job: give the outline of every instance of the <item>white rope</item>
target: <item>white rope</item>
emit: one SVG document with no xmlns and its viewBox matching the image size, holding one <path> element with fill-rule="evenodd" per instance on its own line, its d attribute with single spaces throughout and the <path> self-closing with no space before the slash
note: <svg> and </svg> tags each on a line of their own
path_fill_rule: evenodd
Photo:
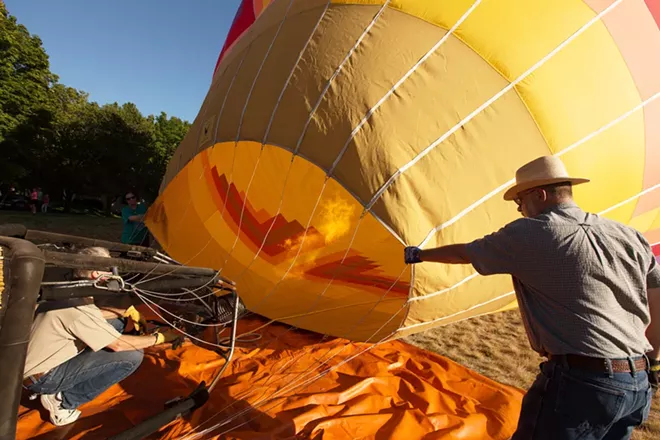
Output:
<svg viewBox="0 0 660 440">
<path fill-rule="evenodd" d="M 334 80 L 350 57 L 354 52 L 368 32 L 375 23 L 387 6 L 391 0 L 387 0 L 378 12 L 363 34 L 359 38 L 353 47 L 349 52 L 342 63 L 337 69 L 332 76 L 328 81 L 324 90 L 319 98 L 318 102 L 314 109 L 310 113 L 306 126 L 301 135 L 296 148 L 294 152 L 294 156 L 296 155 L 301 143 L 305 133 L 308 125 L 312 118 L 314 113 L 320 104 L 323 97 L 329 88 L 333 80 Z M 262 250 L 272 229 L 274 225 L 274 220 L 270 226 L 259 250 L 259 252 Z M 233 180 L 233 170 L 235 166 L 235 162 L 236 154 L 234 154 L 232 161 L 231 171 L 229 181 L 229 185 Z M 212 239 L 210 239 L 207 243 L 195 256 L 188 260 L 185 264 L 200 255 L 207 246 L 211 243 Z M 223 216 L 226 209 L 227 193 L 225 196 L 225 202 L 223 205 L 223 209 L 221 213 L 221 217 Z M 283 202 L 284 192 L 285 188 L 283 188 L 282 197 L 281 195 L 280 205 L 278 209 L 278 214 Z M 256 260 L 258 253 L 257 253 L 250 264 L 254 263 Z M 247 100 L 244 107 L 243 116 L 247 107 Z M 217 128 L 220 122 L 216 122 L 216 138 L 217 136 Z M 293 157 L 289 169 L 290 170 L 293 163 L 294 158 Z M 319 196 L 319 200 L 323 193 L 323 189 Z M 187 210 L 191 202 L 190 200 L 186 208 Z M 218 274 L 222 273 L 222 269 L 218 270 Z M 315 31 L 318 26 L 319 23 L 316 24 Z M 325 15 L 325 11 L 324 11 L 321 18 Z M 247 270 L 247 267 L 243 272 L 244 274 Z M 329 2 L 326 6 L 326 11 L 329 4 Z M 237 74 L 240 69 L 240 65 L 237 71 Z M 200 175 L 200 179 L 203 174 L 203 171 Z M 399 239 L 403 244 L 403 240 L 399 238 Z M 280 23 L 280 27 L 281 26 L 284 20 Z M 229 187 L 228 185 L 227 194 L 229 191 Z M 232 85 L 235 78 L 235 77 L 232 80 Z M 228 92 L 224 99 L 226 100 Z M 240 134 L 240 126 L 238 132 Z M 290 268 L 285 275 L 290 271 Z M 224 109 L 224 102 L 222 107 Z M 323 188 L 325 190 L 325 183 Z M 289 6 L 290 8 L 291 4 L 290 2 Z M 242 116 L 241 118 L 241 124 L 242 122 Z M 287 181 L 288 179 L 288 173 L 287 175 Z M 227 259 L 228 262 L 229 255 Z M 284 279 L 282 278 L 280 282 Z M 277 34 L 274 36 L 277 37 Z M 271 45 L 272 48 L 272 42 Z M 263 67 L 263 61 L 262 64 Z"/>
<path fill-rule="evenodd" d="M 439 318 L 433 320 L 410 325 L 405 327 L 399 328 L 398 331 L 401 331 L 416 328 L 422 326 L 427 326 L 439 321 L 446 320 L 458 315 L 463 314 L 480 307 L 513 295 L 515 291 L 512 291 L 505 294 L 489 300 L 485 302 L 478 304 L 450 315 L 443 316 Z"/>
<path fill-rule="evenodd" d="M 534 72 L 563 49 L 567 45 L 584 32 L 608 13 L 620 4 L 624 0 L 617 0 L 608 7 L 594 17 L 548 54 L 513 81 L 489 99 L 431 144 L 418 154 L 410 161 L 394 173 L 388 180 L 376 193 L 367 205 L 367 209 L 370 210 L 376 202 L 389 187 L 395 182 L 398 177 L 412 167 L 424 157 L 458 130 L 469 122 L 501 97 Z"/>
<path fill-rule="evenodd" d="M 262 302 L 266 298 L 270 296 L 270 295 L 277 287 L 286 276 L 290 270 L 293 265 L 292 263 L 292 265 L 287 271 L 278 283 L 274 286 L 273 290 L 262 299 Z M 305 231 L 302 242 L 297 253 L 295 258 L 294 259 L 294 264 L 296 259 L 297 259 L 299 255 L 303 245 L 306 238 L 307 231 L 309 228 L 309 224 Z M 320 199 L 322 198 L 323 190 L 325 189 L 325 185 L 327 185 L 327 179 L 321 192 L 321 193 L 317 199 L 317 202 L 315 207 L 310 218 L 310 222 L 313 217 L 317 207 Z M 306 129 L 309 124 L 306 124 L 306 126 L 301 136 L 297 145 L 296 150 L 294 153 L 297 152 L 304 136 Z M 311 116 L 316 109 L 320 103 L 323 96 L 321 96 L 317 102 L 317 104 L 310 114 L 310 118 L 308 122 L 311 120 Z M 328 284 L 324 290 L 319 296 L 323 296 L 323 295 L 327 290 L 331 284 L 332 282 L 336 277 L 336 274 L 331 281 Z M 366 315 L 361 318 L 365 319 L 368 314 L 375 309 L 375 308 L 380 301 L 378 301 Z M 330 81 L 336 77 L 336 76 L 343 65 L 343 63 L 342 63 L 331 79 Z M 381 302 L 383 298 L 385 296 L 386 296 L 394 285 L 393 283 L 393 286 L 388 289 L 388 290 L 382 298 L 381 296 Z M 364 35 L 368 32 L 369 28 L 368 28 L 358 41 L 358 43 L 359 43 Z M 358 227 L 357 226 L 352 239 L 353 240 L 354 240 L 356 233 L 359 226 L 358 222 Z M 342 264 L 346 256 L 350 250 L 350 246 L 349 248 L 344 256 L 343 260 L 342 258 Z M 374 19 L 370 25 L 370 26 L 374 24 L 376 19 L 378 18 L 378 13 L 377 15 Z M 328 83 L 325 90 L 322 95 L 329 89 L 329 83 Z M 347 56 L 345 60 L 346 61 L 352 53 L 352 50 Z M 405 267 L 403 272 L 402 270 L 402 274 L 405 271 Z M 381 9 L 380 13 L 383 9 Z M 281 206 L 281 202 L 280 200 L 280 204 Z M 360 220 L 362 220 L 362 216 Z M 272 229 L 272 225 L 271 223 L 271 227 Z M 385 4 L 384 7 L 386 6 Z M 265 244 L 265 239 L 264 242 Z"/>
<path fill-rule="evenodd" d="M 630 202 L 659 188 L 660 188 L 660 184 L 657 184 L 627 199 L 597 214 L 601 216 L 606 214 Z"/>
<path fill-rule="evenodd" d="M 386 0 L 383 4 L 350 50 L 328 80 L 325 86 L 311 110 L 309 114 L 308 118 L 303 127 L 303 129 L 295 147 L 295 151 L 299 151 L 300 148 L 305 135 L 312 121 L 314 115 L 334 80 L 342 70 L 345 65 L 350 59 L 361 43 L 379 19 L 388 6 L 391 0 Z"/>
<path fill-rule="evenodd" d="M 189 302 L 196 301 L 200 298 L 202 299 L 207 298 L 214 295 L 214 293 L 209 293 L 203 296 L 199 296 L 191 298 L 180 298 L 180 296 L 184 296 L 188 293 L 183 293 L 182 295 L 176 294 L 178 295 L 170 295 L 151 292 L 150 291 L 140 290 L 141 293 L 147 296 L 167 301 L 172 302 Z"/>
<path fill-rule="evenodd" d="M 172 323 L 159 313 L 152 307 L 146 302 L 148 301 L 158 307 L 160 307 L 155 303 L 136 292 L 136 296 L 141 299 L 146 306 L 164 322 L 170 327 L 178 332 L 191 339 L 207 345 L 212 346 L 218 348 L 226 348 L 225 346 L 213 343 L 211 343 L 196 337 L 178 328 Z"/>
<path fill-rule="evenodd" d="M 295 0 L 289 0 L 287 8 L 282 19 L 279 24 L 277 29 L 264 56 L 250 88 L 239 121 L 235 142 L 238 143 L 240 139 L 240 134 L 249 102 L 257 82 L 260 77 L 264 66 L 269 57 L 269 56 L 286 21 L 291 8 Z"/>
<path fill-rule="evenodd" d="M 192 428 L 196 430 L 210 423 L 221 414 L 235 406 L 238 402 L 245 401 L 250 397 L 256 395 L 259 391 L 263 391 L 259 397 L 255 400 L 261 401 L 268 390 L 268 385 L 279 376 L 281 372 L 287 369 L 292 365 L 296 365 L 297 361 L 307 354 L 305 350 L 301 350 L 300 354 L 296 356 L 293 356 L 274 372 L 270 372 L 263 385 L 261 385 L 255 388 L 251 387 L 247 390 L 240 393 L 232 399 L 234 401 L 228 404 L 207 419 L 201 422 Z M 184 440 L 194 440 L 217 428 L 214 426 L 199 432 L 192 432 L 182 439 Z M 327 336 L 323 334 L 323 338 L 318 343 L 322 343 Z"/>
<path fill-rule="evenodd" d="M 250 263 L 240 274 L 241 279 L 256 260 L 263 248 L 273 228 L 278 215 L 281 211 L 289 177 L 296 155 L 298 155 L 302 142 L 315 113 L 329 89 L 334 80 L 342 70 L 344 66 L 350 59 L 371 29 L 376 23 L 389 4 L 390 0 L 387 0 L 381 7 L 351 48 L 347 53 L 344 58 L 327 81 L 315 104 L 312 108 L 294 149 L 292 153 L 292 158 L 287 171 L 277 211 L 263 239 L 260 247 Z M 293 267 L 299 255 L 305 240 L 314 215 L 327 185 L 328 179 L 326 178 L 320 193 L 317 199 L 316 204 L 307 224 L 300 247 L 291 265 L 269 293 L 259 302 L 262 303 L 265 299 L 271 295 L 288 274 Z"/>
<path fill-rule="evenodd" d="M 282 394 L 296 389 L 309 384 L 340 367 L 375 347 L 393 335 L 390 334 L 372 345 L 367 347 L 336 365 L 312 377 L 308 380 L 299 385 L 295 385 L 298 380 L 314 372 L 309 368 L 301 373 L 286 386 L 272 394 L 269 398 L 253 403 L 246 409 L 193 436 L 192 439 L 195 439 L 231 422 L 237 418 L 242 416 L 253 410 L 257 409 L 264 404 L 278 397 Z M 394 319 L 406 306 L 405 303 L 399 311 L 395 314 L 368 338 L 366 342 L 370 340 Z M 326 365 L 330 360 L 334 358 L 346 349 L 349 344 L 347 344 L 340 350 L 319 366 Z M 220 434 L 220 436 L 253 420 L 260 416 L 257 416 L 244 423 Z M 328 353 L 333 349 L 331 348 Z"/>
<path fill-rule="evenodd" d="M 561 151 L 556 154 L 555 156 L 559 157 L 569 152 L 605 131 L 626 119 L 660 97 L 660 91 L 659 91 L 636 106 L 605 125 L 601 127 L 584 138 Z"/>
<path fill-rule="evenodd" d="M 385 298 L 393 288 L 406 270 L 405 266 L 403 270 L 399 275 L 386 292 L 372 305 L 371 309 L 364 314 L 351 328 L 345 338 L 350 340 L 350 337 L 364 320 L 367 316 L 371 314 L 380 303 L 387 301 Z M 278 320 L 301 317 L 332 310 L 369 304 L 369 303 L 354 304 L 349 306 L 333 308 L 284 318 L 277 318 Z M 285 332 L 279 335 L 274 339 L 268 342 L 257 348 L 261 349 L 264 348 L 279 340 L 295 328 L 291 326 Z M 405 302 L 397 313 L 393 314 L 379 329 L 378 331 L 371 336 L 368 340 L 372 338 L 406 307 Z M 213 416 L 200 424 L 195 428 L 198 428 L 207 423 L 215 417 L 227 409 L 231 408 L 234 404 L 230 404 L 221 410 Z M 264 385 L 253 391 L 255 393 L 262 389 L 265 389 L 270 379 L 276 376 L 285 367 L 281 367 L 277 372 L 271 374 L 269 378 Z M 250 394 L 249 391 L 240 396 L 237 396 L 236 401 L 242 400 Z M 324 335 L 319 343 L 321 343 L 328 338 L 328 334 Z M 322 365 L 328 362 L 322 362 L 323 356 L 321 359 L 316 361 Z M 338 355 L 341 351 L 327 359 L 328 361 Z M 295 360 L 305 355 L 303 351 Z M 324 357 L 332 350 L 331 348 Z M 305 372 L 299 374 L 305 374 Z"/>
<path fill-rule="evenodd" d="M 404 266 L 404 269 L 390 287 L 371 308 L 371 309 L 364 314 L 356 324 L 350 329 L 346 338 L 350 338 L 359 325 L 367 316 L 373 312 L 377 305 L 384 301 L 388 301 L 385 298 L 402 276 L 406 269 Z M 377 334 L 407 307 L 407 303 L 404 302 L 400 309 L 394 314 L 373 334 L 367 339 L 367 342 L 373 338 Z M 262 344 L 259 349 L 269 346 L 274 342 L 279 340 L 290 331 L 294 330 L 293 326 L 286 330 L 286 331 L 273 340 L 270 341 L 266 344 Z M 218 415 L 235 404 L 230 404 L 210 418 L 195 427 L 198 428 L 209 422 Z M 321 364 L 321 365 L 328 362 L 342 352 L 344 350 L 342 349 L 329 358 L 327 362 L 323 361 L 323 357 L 319 360 L 316 361 Z M 239 399 L 243 400 L 251 394 L 249 391 L 237 397 L 236 401 Z M 270 379 L 270 377 L 263 386 L 255 390 L 254 393 L 261 389 L 265 388 Z M 320 343 L 327 339 L 329 335 L 325 334 L 319 343 Z M 299 374 L 300 375 L 308 374 L 311 368 Z M 282 367 L 279 371 L 271 375 L 271 378 L 282 370 Z M 302 352 L 298 357 L 298 359 L 306 353 Z M 301 316 L 307 316 L 314 313 L 309 313 Z M 331 348 L 324 357 L 333 350 Z M 211 430 L 217 428 L 217 424 L 216 427 L 208 428 Z M 205 430 L 204 433 L 208 431 L 209 430 Z"/>
<path fill-rule="evenodd" d="M 471 6 L 438 42 L 400 78 L 397 82 L 372 108 L 368 110 L 366 114 L 353 130 L 349 136 L 339 154 L 328 171 L 328 175 L 332 175 L 334 170 L 347 150 L 350 143 L 378 109 L 393 95 L 400 86 L 406 82 L 408 78 L 438 50 L 470 15 L 483 0 L 476 0 Z"/>
<path fill-rule="evenodd" d="M 234 83 L 240 72 L 243 64 L 249 52 L 252 47 L 251 43 L 244 51 L 243 55 L 239 64 L 231 80 L 222 102 L 220 110 L 216 121 L 214 133 L 213 145 L 215 145 L 218 138 L 218 129 L 219 131 L 221 117 L 224 115 L 224 111 L 229 95 L 233 88 Z M 200 179 L 203 175 L 203 171 L 200 175 Z M 199 147 L 199 141 L 198 143 L 198 149 Z M 199 150 L 196 151 L 199 153 Z"/>
<path fill-rule="evenodd" d="M 646 194 L 660 188 L 660 184 L 656 184 L 656 185 L 638 193 L 635 195 L 621 202 L 616 204 L 611 207 L 600 212 L 596 215 L 602 216 L 610 212 L 615 209 L 633 201 Z M 458 287 L 463 284 L 478 276 L 478 274 L 473 274 L 454 285 L 448 288 L 428 295 L 424 295 L 417 297 L 409 299 L 409 301 L 422 301 L 430 298 L 439 294 L 443 294 Z M 476 305 L 472 308 L 487 304 L 489 301 L 484 303 Z M 446 316 L 441 319 L 447 318 Z M 471 308 L 467 310 L 471 310 Z"/>
<path fill-rule="evenodd" d="M 462 285 L 479 276 L 479 274 L 475 272 L 457 283 L 451 286 L 441 290 L 421 296 L 413 297 L 408 299 L 409 302 L 413 302 L 422 300 L 426 300 L 436 296 L 444 294 Z"/>
<path fill-rule="evenodd" d="M 118 281 L 120 285 L 120 290 L 124 290 L 126 286 L 125 282 L 121 276 L 113 275 L 102 275 L 96 279 L 93 284 L 95 288 L 102 290 L 112 290 L 107 287 L 100 284 L 100 283 L 105 282 L 112 280 Z"/>
<path fill-rule="evenodd" d="M 286 80 L 277 100 L 264 134 L 262 142 L 262 146 L 266 144 L 277 112 L 285 93 L 302 58 L 318 29 L 321 23 L 325 17 L 332 0 L 328 0 L 321 14 L 307 40 L 301 50 Z"/>
<path fill-rule="evenodd" d="M 225 105 L 229 95 L 232 90 L 233 85 L 252 46 L 250 44 L 244 51 L 239 63 L 226 92 L 216 121 L 215 127 L 214 138 L 211 144 L 214 146 L 217 139 L 217 133 L 220 123 L 220 119 L 224 112 Z M 172 234 L 174 235 L 178 233 L 182 226 L 192 204 L 192 200 L 189 199 L 177 225 L 173 229 Z M 202 124 L 198 133 L 197 140 L 196 139 L 197 144 L 193 158 L 199 154 L 201 145 L 199 139 L 201 135 L 206 114 L 208 110 L 208 106 L 205 106 L 203 116 L 200 120 Z M 212 242 L 214 238 L 209 238 L 206 244 L 193 256 L 187 259 L 183 265 L 187 265 L 201 254 Z M 203 165 L 197 180 L 200 181 L 204 175 L 207 168 Z M 220 82 L 218 81 L 216 86 L 219 88 Z M 151 272 L 145 276 L 146 278 Z"/>
<path fill-rule="evenodd" d="M 220 119 L 224 112 L 225 105 L 234 83 L 252 46 L 251 43 L 244 51 L 236 70 L 234 73 L 224 97 L 216 122 L 214 137 L 212 144 L 214 145 L 217 140 L 217 134 L 220 123 Z M 188 202 L 180 219 L 181 219 L 173 229 L 173 234 L 176 234 L 181 228 L 188 213 L 189 209 L 192 204 L 192 200 L 188 200 Z M 187 265 L 201 254 L 212 243 L 213 239 L 212 236 L 202 248 L 193 256 L 187 259 L 182 265 L 183 266 Z M 199 141 L 203 127 L 204 118 L 208 109 L 208 105 L 204 111 L 202 119 L 200 120 L 202 124 L 197 136 L 197 144 L 195 156 L 199 155 L 201 145 Z M 204 175 L 206 168 L 202 166 L 202 170 L 198 176 L 198 180 L 201 180 Z M 169 274 L 164 274 L 147 280 L 150 281 L 163 277 Z M 145 278 L 149 276 L 155 268 L 146 274 Z M 221 81 L 217 81 L 217 86 L 219 87 Z M 225 69 L 225 71 L 229 67 L 229 63 Z M 215 75 L 219 78 L 221 76 Z M 220 271 L 216 273 L 219 275 Z M 173 271 L 169 273 L 170 275 Z"/>
<path fill-rule="evenodd" d="M 515 183 L 515 179 L 511 179 L 493 190 L 461 211 L 449 220 L 433 228 L 422 242 L 419 247 L 425 247 L 433 236 L 433 235 L 455 223 L 463 217 L 484 203 L 488 200 L 506 189 Z M 555 154 L 554 156 L 558 157 L 571 151 L 578 147 L 626 119 L 652 102 L 660 96 L 660 91 L 645 100 L 638 105 L 611 121 L 569 146 Z"/>
<path fill-rule="evenodd" d="M 253 92 L 265 64 L 268 59 L 272 49 L 285 23 L 294 0 L 290 0 L 283 18 L 280 22 L 279 25 L 254 78 L 241 113 L 234 143 L 234 151 L 232 161 L 232 165 L 230 173 L 230 179 L 228 183 L 227 191 L 220 218 L 223 218 L 226 207 L 233 178 L 233 174 L 241 131 L 247 109 Z M 221 267 L 225 268 L 240 238 L 240 233 L 244 216 L 245 207 L 247 202 L 247 192 L 252 184 L 258 166 L 263 152 L 264 146 L 262 142 L 261 151 L 253 169 L 251 177 L 248 184 L 242 207 L 237 230 L 234 241 L 230 249 L 224 262 Z"/>
<path fill-rule="evenodd" d="M 165 308 L 141 294 L 139 289 L 136 289 L 136 295 L 142 299 L 143 301 L 147 301 L 166 313 L 171 316 L 183 322 L 193 325 L 203 327 L 222 327 L 226 324 L 205 324 L 192 321 L 188 320 L 177 315 L 171 312 Z M 173 327 L 175 326 L 166 321 L 164 321 L 168 324 Z"/>
<path fill-rule="evenodd" d="M 274 284 L 270 291 L 264 296 L 256 306 L 251 308 L 256 312 L 259 306 L 276 291 L 279 286 L 293 268 L 301 252 L 307 237 L 307 234 L 311 224 L 312 220 L 317 209 L 328 182 L 327 177 L 323 185 L 319 196 L 316 201 L 315 205 L 306 225 L 300 244 L 296 253 L 289 266 L 278 282 Z"/>
<path fill-rule="evenodd" d="M 365 348 L 354 355 L 318 374 L 312 377 L 299 385 L 295 385 L 298 380 L 314 372 L 310 368 L 301 373 L 285 387 L 279 390 L 268 399 L 261 402 L 254 403 L 244 411 L 232 417 L 223 424 L 228 423 L 234 419 L 250 411 L 259 407 L 263 404 L 278 397 L 282 394 L 307 385 L 342 366 L 366 352 L 374 348 L 391 337 L 395 333 L 391 333 L 372 345 Z M 406 308 L 405 304 L 394 314 L 378 329 L 365 341 L 365 345 L 384 328 L 402 311 Z M 345 344 L 339 351 L 320 364 L 318 368 L 329 363 L 333 359 L 345 350 L 350 344 Z M 236 429 L 236 426 L 229 431 Z M 332 347 L 328 352 L 332 351 Z M 223 432 L 222 434 L 230 431 Z M 256 417 L 250 420 L 254 420 Z"/>
<path fill-rule="evenodd" d="M 189 289 L 183 289 L 185 290 L 190 294 L 196 297 L 204 306 L 211 314 L 211 316 L 214 316 L 215 314 L 214 310 L 206 303 L 203 299 L 212 295 L 213 295 L 213 292 L 210 293 L 203 297 L 201 297 L 198 295 L 193 291 Z M 239 301 L 238 294 L 236 297 L 236 301 Z"/>
<path fill-rule="evenodd" d="M 244 400 L 248 395 L 253 394 L 262 389 L 267 389 L 266 387 L 270 380 L 281 372 L 284 368 L 284 366 L 277 371 L 278 372 L 271 373 L 266 383 L 252 392 L 248 391 L 237 397 L 235 402 L 227 406 L 210 418 L 194 428 L 198 428 L 207 423 L 219 414 L 232 407 L 239 399 Z M 405 271 L 405 267 L 399 276 L 385 293 L 372 307 L 368 312 L 364 314 L 358 322 L 354 324 L 345 337 L 346 339 L 350 339 L 350 337 L 358 327 L 361 322 L 372 312 L 379 303 L 386 301 L 385 298 L 399 280 Z M 405 302 L 396 314 L 394 314 L 373 334 L 366 340 L 369 341 L 387 325 L 406 307 Z M 322 366 L 341 353 L 343 349 L 336 353 L 325 361 L 323 359 L 333 350 L 331 349 L 316 362 Z M 279 335 L 275 339 L 268 342 L 265 346 L 269 346 L 274 342 L 279 340 L 290 331 L 294 330 L 294 327 L 290 327 L 285 332 Z M 326 333 L 319 342 L 320 344 L 329 337 Z M 316 310 L 315 312 L 291 317 L 292 318 L 318 313 Z M 307 353 L 303 352 L 294 359 L 296 361 Z M 299 376 L 307 373 L 312 369 L 311 368 L 299 374 Z M 263 344 L 258 349 L 265 348 Z M 286 318 L 277 318 L 281 320 Z M 360 306 L 364 304 L 356 304 Z M 335 309 L 327 309 L 331 311 Z M 326 309 L 321 311 L 327 311 Z M 209 428 L 214 430 L 215 428 Z"/>
<path fill-rule="evenodd" d="M 273 396 L 264 401 L 257 404 L 257 408 L 275 399 L 280 397 L 281 394 L 294 391 L 299 388 L 304 387 L 312 383 L 347 363 L 369 351 L 378 346 L 382 342 L 380 341 L 367 347 L 336 365 L 312 377 L 303 383 L 296 385 L 291 384 L 274 393 L 279 395 Z M 236 426 L 234 426 L 220 433 L 218 437 L 222 439 L 224 435 L 261 417 L 261 413 Z M 226 421 L 224 424 L 229 423 L 240 416 L 256 409 L 255 407 L 248 407 L 243 414 L 239 414 L 233 417 L 230 421 Z M 267 408 L 266 411 L 270 409 L 271 408 Z"/>
</svg>

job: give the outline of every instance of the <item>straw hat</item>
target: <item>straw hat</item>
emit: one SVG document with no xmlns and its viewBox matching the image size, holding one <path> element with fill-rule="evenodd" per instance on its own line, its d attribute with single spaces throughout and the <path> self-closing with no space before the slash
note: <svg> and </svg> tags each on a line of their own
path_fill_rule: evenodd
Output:
<svg viewBox="0 0 660 440">
<path fill-rule="evenodd" d="M 552 156 L 542 156 L 524 165 L 516 171 L 516 184 L 507 190 L 504 195 L 504 200 L 510 201 L 515 199 L 520 192 L 533 188 L 546 185 L 564 182 L 569 182 L 575 185 L 589 182 L 589 179 L 570 177 L 563 163 L 559 158 Z"/>
</svg>

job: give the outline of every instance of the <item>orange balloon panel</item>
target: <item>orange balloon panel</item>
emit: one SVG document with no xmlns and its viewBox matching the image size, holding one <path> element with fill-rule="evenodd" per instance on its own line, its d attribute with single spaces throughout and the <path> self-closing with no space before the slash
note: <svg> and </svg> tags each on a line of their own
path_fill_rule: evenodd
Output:
<svg viewBox="0 0 660 440">
<path fill-rule="evenodd" d="M 414 440 L 432 435 L 434 439 L 501 440 L 509 438 L 516 426 L 523 393 L 517 389 L 497 383 L 447 359 L 398 341 L 387 342 L 376 346 L 339 339 L 321 341 L 321 336 L 275 324 L 259 331 L 263 339 L 255 344 L 239 345 L 235 357 L 205 405 L 149 437 L 153 439 L 293 439 L 327 439 L 384 438 Z M 170 399 L 190 394 L 201 381 L 210 382 L 224 362 L 217 353 L 186 343 L 179 350 L 147 348 L 144 362 L 134 374 L 81 407 L 82 416 L 75 424 L 57 428 L 43 419 L 37 402 L 25 400 L 19 411 L 16 439 L 85 440 L 107 439 L 158 413 Z M 239 326 L 239 334 L 251 330 L 265 323 L 257 319 L 242 319 Z M 319 361 L 330 359 L 326 366 Z"/>
<path fill-rule="evenodd" d="M 359 340 L 379 340 L 396 330 L 405 316 L 403 310 L 410 288 L 410 268 L 404 264 L 401 257 L 403 246 L 385 227 L 370 214 L 363 215 L 363 207 L 335 180 L 327 179 L 324 172 L 306 160 L 281 148 L 250 142 L 216 144 L 198 154 L 170 184 L 149 213 L 148 223 L 151 231 L 179 261 L 191 265 L 215 268 L 237 283 L 241 297 L 251 311 L 300 327 Z"/>
</svg>

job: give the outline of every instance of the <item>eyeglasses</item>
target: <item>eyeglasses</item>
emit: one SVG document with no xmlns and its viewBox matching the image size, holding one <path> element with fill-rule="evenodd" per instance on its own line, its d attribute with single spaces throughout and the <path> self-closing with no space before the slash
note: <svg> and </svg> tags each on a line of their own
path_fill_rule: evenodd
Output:
<svg viewBox="0 0 660 440">
<path fill-rule="evenodd" d="M 136 198 L 135 196 L 130 196 L 132 197 L 126 197 L 127 202 L 128 201 L 137 199 Z"/>
<path fill-rule="evenodd" d="M 521 207 L 522 203 L 522 198 L 529 194 L 530 194 L 536 190 L 538 188 L 533 188 L 526 190 L 519 193 L 518 194 L 514 201 L 518 206 L 519 207 Z"/>
</svg>

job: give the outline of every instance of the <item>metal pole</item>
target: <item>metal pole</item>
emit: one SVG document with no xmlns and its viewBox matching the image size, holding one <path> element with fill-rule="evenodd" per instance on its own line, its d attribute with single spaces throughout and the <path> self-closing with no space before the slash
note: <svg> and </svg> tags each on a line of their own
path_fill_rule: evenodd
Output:
<svg viewBox="0 0 660 440">
<path fill-rule="evenodd" d="M 209 387 L 209 393 L 212 392 L 215 387 L 218 383 L 222 375 L 227 368 L 232 358 L 235 349 L 235 345 L 238 319 L 239 301 L 238 292 L 234 292 L 234 298 L 235 302 L 234 307 L 234 311 L 232 323 L 232 331 L 230 339 L 230 348 L 229 352 L 226 357 L 226 362 L 214 378 Z"/>
<path fill-rule="evenodd" d="M 213 277 L 201 277 L 197 278 L 189 278 L 167 279 L 167 278 L 144 282 L 139 285 L 139 288 L 144 290 L 157 292 L 170 291 L 180 291 L 183 289 L 194 289 L 206 286 L 210 288 L 216 287 L 218 281 Z"/>
<path fill-rule="evenodd" d="M 190 396 L 171 405 L 162 412 L 119 434 L 110 438 L 109 440 L 140 440 L 154 433 L 172 421 L 202 406 L 208 400 L 209 394 L 203 381 L 197 389 L 192 392 Z"/>
<path fill-rule="evenodd" d="M 128 252 L 132 251 L 141 253 L 150 256 L 155 256 L 157 251 L 151 248 L 109 241 L 71 235 L 35 230 L 28 230 L 24 237 L 31 241 L 41 241 L 51 243 L 69 243 L 89 247 L 97 246 L 106 248 L 111 251 L 120 252 Z"/>
<path fill-rule="evenodd" d="M 112 290 L 105 290 L 96 288 L 92 286 L 84 286 L 72 288 L 60 288 L 48 286 L 43 286 L 41 290 L 41 294 L 39 298 L 40 302 L 49 301 L 59 301 L 77 298 L 100 297 L 111 297 L 111 298 L 128 296 L 131 292 Z"/>
<path fill-rule="evenodd" d="M 0 245 L 9 248 L 9 256 L 4 256 L 9 276 L 5 283 L 8 290 L 7 304 L 1 304 L 4 311 L 0 325 L 0 364 L 2 371 L 2 378 L 0 382 L 0 420 L 0 440 L 15 440 L 17 416 L 20 400 L 27 347 L 29 340 L 38 294 L 44 271 L 44 260 L 41 251 L 33 244 L 24 240 L 6 237 L 0 237 Z"/>
<path fill-rule="evenodd" d="M 213 277 L 217 276 L 217 271 L 213 269 L 196 267 L 168 265 L 126 259 L 74 254 L 44 250 L 43 252 L 46 263 L 60 267 L 69 268 L 95 270 L 110 270 L 115 266 L 122 272 L 148 273 L 156 275 L 193 276 Z M 225 278 L 218 276 L 218 280 L 230 286 L 235 286 L 234 282 Z"/>
</svg>

